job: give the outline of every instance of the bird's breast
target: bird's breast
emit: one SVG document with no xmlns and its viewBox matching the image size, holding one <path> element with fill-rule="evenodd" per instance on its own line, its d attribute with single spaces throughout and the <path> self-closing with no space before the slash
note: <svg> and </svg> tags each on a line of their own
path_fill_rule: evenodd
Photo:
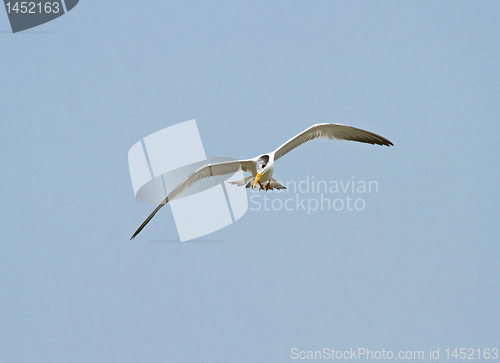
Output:
<svg viewBox="0 0 500 363">
<path fill-rule="evenodd" d="M 274 169 L 274 166 L 270 164 L 262 176 L 261 178 L 266 181 L 270 180 L 272 177 Z"/>
</svg>

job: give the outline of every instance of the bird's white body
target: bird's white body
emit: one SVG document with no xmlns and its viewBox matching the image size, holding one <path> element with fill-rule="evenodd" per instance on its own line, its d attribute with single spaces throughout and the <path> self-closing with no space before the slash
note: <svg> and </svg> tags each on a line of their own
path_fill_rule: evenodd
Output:
<svg viewBox="0 0 500 363">
<path fill-rule="evenodd" d="M 272 177 L 274 169 L 274 157 L 271 152 L 270 157 L 270 159 L 264 172 L 262 175 L 261 179 L 266 182 L 272 179 Z"/>
<path fill-rule="evenodd" d="M 285 189 L 285 188 L 273 179 L 274 165 L 276 161 L 289 152 L 306 142 L 316 139 L 343 140 L 357 141 L 365 143 L 389 146 L 394 145 L 390 141 L 381 136 L 371 132 L 340 124 L 315 124 L 289 140 L 271 153 L 261 155 L 251 159 L 205 165 L 190 175 L 173 190 L 165 199 L 150 215 L 137 230 L 131 238 L 132 240 L 139 233 L 158 211 L 163 206 L 190 187 L 196 182 L 205 178 L 218 175 L 231 174 L 239 170 L 251 173 L 251 175 L 242 180 L 231 183 L 235 185 L 255 188 L 258 183 L 261 190 Z"/>
<path fill-rule="evenodd" d="M 253 179 L 257 178 L 257 180 L 261 185 L 266 183 L 272 180 L 272 177 L 274 169 L 274 152 L 272 153 L 268 153 L 270 154 L 260 156 L 253 159 L 257 163 L 257 167 L 256 170 L 257 174 L 253 175 L 253 172 L 252 175 L 255 178 Z M 268 161 L 263 170 L 259 170 L 258 165 L 258 161 L 261 157 L 262 158 L 266 156 L 270 157 L 269 158 Z M 259 173 L 262 171 L 261 175 Z"/>
</svg>

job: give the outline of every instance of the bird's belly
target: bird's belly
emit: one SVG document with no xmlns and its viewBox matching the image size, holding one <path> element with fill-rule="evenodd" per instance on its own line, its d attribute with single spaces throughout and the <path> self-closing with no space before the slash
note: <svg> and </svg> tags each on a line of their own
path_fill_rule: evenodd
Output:
<svg viewBox="0 0 500 363">
<path fill-rule="evenodd" d="M 273 174 L 273 168 L 266 170 L 262 176 L 261 178 L 262 180 L 267 182 L 267 181 L 271 179 Z"/>
</svg>

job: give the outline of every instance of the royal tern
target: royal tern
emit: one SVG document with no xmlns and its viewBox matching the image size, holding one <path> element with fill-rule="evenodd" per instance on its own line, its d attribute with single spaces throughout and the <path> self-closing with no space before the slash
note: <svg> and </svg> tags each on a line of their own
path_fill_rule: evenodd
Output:
<svg viewBox="0 0 500 363">
<path fill-rule="evenodd" d="M 239 181 L 231 182 L 235 185 L 255 188 L 259 183 L 259 190 L 286 189 L 272 177 L 274 169 L 274 163 L 290 151 L 307 142 L 315 139 L 346 140 L 378 145 L 393 146 L 393 143 L 387 139 L 374 133 L 353 127 L 340 124 L 317 124 L 310 127 L 289 140 L 271 153 L 261 155 L 252 159 L 209 164 L 203 166 L 194 172 L 185 179 L 175 188 L 168 195 L 146 219 L 132 236 L 131 240 L 135 238 L 160 209 L 170 201 L 190 187 L 196 182 L 202 179 L 219 175 L 231 174 L 240 170 L 251 173 L 251 175 Z"/>
</svg>

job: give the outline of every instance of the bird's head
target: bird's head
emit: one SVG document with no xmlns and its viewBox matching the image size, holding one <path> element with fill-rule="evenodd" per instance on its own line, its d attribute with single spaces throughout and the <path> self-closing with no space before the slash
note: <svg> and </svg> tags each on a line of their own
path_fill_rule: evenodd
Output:
<svg viewBox="0 0 500 363">
<path fill-rule="evenodd" d="M 262 176 L 269 162 L 269 156 L 267 155 L 263 155 L 257 160 L 256 164 L 256 168 L 257 174 L 252 188 L 256 188 L 255 187 L 259 180 Z"/>
</svg>

